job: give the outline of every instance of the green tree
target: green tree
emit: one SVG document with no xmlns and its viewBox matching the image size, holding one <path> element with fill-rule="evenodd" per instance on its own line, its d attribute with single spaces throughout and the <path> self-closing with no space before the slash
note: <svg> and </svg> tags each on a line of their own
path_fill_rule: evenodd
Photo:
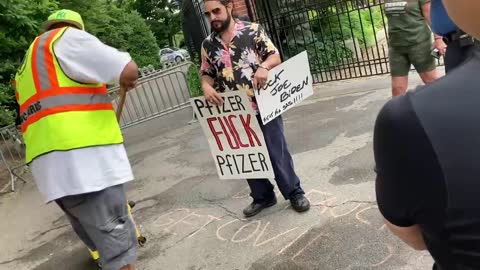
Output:
<svg viewBox="0 0 480 270">
<path fill-rule="evenodd" d="M 0 55 L 2 60 L 0 63 L 0 81 L 9 80 L 11 75 L 15 72 L 31 42 L 41 31 L 41 24 L 50 13 L 57 8 L 57 3 L 54 1 L 49 1 L 45 0 L 41 1 L 17 0 L 2 0 L 0 3 L 0 44 L 3 44 L 0 48 Z"/>
<path fill-rule="evenodd" d="M 70 9 L 80 13 L 84 21 L 86 31 L 96 36 L 103 41 L 105 41 L 101 38 L 102 34 L 107 32 L 106 26 L 110 25 L 112 23 L 112 19 L 109 13 L 109 6 L 106 1 L 100 0 L 90 0 L 86 1 L 82 0 L 59 0 L 60 7 L 66 9 Z"/>
<path fill-rule="evenodd" d="M 32 41 L 42 32 L 41 25 L 49 15 L 59 8 L 66 8 L 74 10 L 81 14 L 85 22 L 86 30 L 94 35 L 107 44 L 130 53 L 139 66 L 145 66 L 150 65 L 159 66 L 159 59 L 158 54 L 159 48 L 154 35 L 139 13 L 133 7 L 136 0 L 36 0 L 0 0 L 0 113 L 0 127 L 12 123 L 15 116 L 15 111 L 18 106 L 15 101 L 12 83 L 14 75 Z"/>
<path fill-rule="evenodd" d="M 78 0 L 60 0 L 61 7 L 71 9 L 80 13 L 84 19 L 86 30 L 107 44 L 120 50 L 129 52 L 140 67 L 150 65 L 159 66 L 159 59 L 158 54 L 159 48 L 156 42 L 154 35 L 138 12 L 132 10 L 131 5 L 133 5 L 133 1 L 115 1 L 93 0 L 88 1 Z"/>
<path fill-rule="evenodd" d="M 129 52 L 140 67 L 150 65 L 159 66 L 159 59 L 158 55 L 159 49 L 154 35 L 139 13 L 135 11 L 131 11 L 130 13 L 126 13 L 120 8 L 112 7 L 110 13 L 114 21 L 117 26 L 109 26 L 111 33 L 103 36 L 107 43 L 115 44 L 121 49 Z"/>
<path fill-rule="evenodd" d="M 175 46 L 174 36 L 181 31 L 181 19 L 178 1 L 166 0 L 136 0 L 133 6 L 142 16 L 146 21 L 155 35 L 157 42 L 160 47 L 169 46 Z"/>
<path fill-rule="evenodd" d="M 14 96 L 14 90 L 12 85 L 13 77 L 24 56 L 26 51 L 33 40 L 41 31 L 41 24 L 49 14 L 53 12 L 57 7 L 57 2 L 53 0 L 39 0 L 35 1 L 25 0 L 2 0 L 0 3 L 0 67 L 0 127 L 13 123 L 15 112 L 17 105 Z"/>
</svg>

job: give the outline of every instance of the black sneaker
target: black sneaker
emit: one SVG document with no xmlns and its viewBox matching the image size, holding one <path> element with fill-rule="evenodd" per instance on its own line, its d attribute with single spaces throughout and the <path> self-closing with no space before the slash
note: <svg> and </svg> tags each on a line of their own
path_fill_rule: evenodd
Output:
<svg viewBox="0 0 480 270">
<path fill-rule="evenodd" d="M 310 203 L 308 199 L 302 194 L 299 194 L 290 199 L 291 205 L 294 210 L 298 212 L 304 212 L 309 210 L 310 208 Z"/>
<path fill-rule="evenodd" d="M 274 198 L 266 202 L 262 203 L 253 202 L 243 210 L 245 217 L 252 217 L 258 214 L 259 213 L 264 209 L 272 206 L 276 204 L 277 202 L 276 197 L 274 197 Z"/>
</svg>

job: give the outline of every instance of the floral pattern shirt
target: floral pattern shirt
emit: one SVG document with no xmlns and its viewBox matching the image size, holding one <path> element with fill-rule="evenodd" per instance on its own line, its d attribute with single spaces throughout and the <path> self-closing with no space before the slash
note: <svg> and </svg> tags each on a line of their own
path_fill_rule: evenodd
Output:
<svg viewBox="0 0 480 270">
<path fill-rule="evenodd" d="M 258 66 L 272 54 L 278 54 L 278 50 L 259 24 L 236 20 L 235 25 L 236 33 L 228 46 L 225 44 L 218 34 L 213 33 L 204 40 L 202 44 L 201 56 L 202 60 L 201 69 L 201 76 L 206 75 L 211 77 L 215 80 L 214 88 L 219 92 L 234 91 L 236 90 L 245 91 L 249 97 L 254 110 L 257 111 L 257 106 L 254 99 L 253 78 L 255 72 Z"/>
</svg>

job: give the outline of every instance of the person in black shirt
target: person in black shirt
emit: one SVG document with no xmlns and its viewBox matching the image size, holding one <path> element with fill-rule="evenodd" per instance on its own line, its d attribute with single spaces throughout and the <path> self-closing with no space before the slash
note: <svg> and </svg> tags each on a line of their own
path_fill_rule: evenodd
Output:
<svg viewBox="0 0 480 270">
<path fill-rule="evenodd" d="M 480 69 L 480 54 L 477 50 L 471 59 L 444 77 L 424 87 L 393 99 L 384 106 L 377 118 L 374 134 L 374 149 L 377 176 L 376 189 L 378 206 L 390 230 L 406 243 L 417 250 L 428 250 L 435 261 L 434 269 L 445 270 L 467 270 L 480 269 L 480 78 L 477 73 Z M 457 25 L 476 38 L 480 37 L 480 1 L 464 0 L 443 0 L 449 14 Z"/>
</svg>

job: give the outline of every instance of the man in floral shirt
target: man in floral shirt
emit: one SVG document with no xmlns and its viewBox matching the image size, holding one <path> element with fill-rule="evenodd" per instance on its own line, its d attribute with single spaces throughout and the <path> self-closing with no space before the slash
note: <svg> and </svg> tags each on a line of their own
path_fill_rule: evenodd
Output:
<svg viewBox="0 0 480 270">
<path fill-rule="evenodd" d="M 254 89 L 259 89 L 265 85 L 268 77 L 268 71 L 281 63 L 280 57 L 277 50 L 262 28 L 257 24 L 232 19 L 232 13 L 233 7 L 232 0 L 204 0 L 205 6 L 205 14 L 211 24 L 212 34 L 203 41 L 202 48 L 202 64 L 201 68 L 202 80 L 202 86 L 205 98 L 210 102 L 219 105 L 224 102 L 218 92 L 233 91 L 238 90 L 246 92 L 255 111 L 258 111 L 254 95 Z M 257 118 L 263 132 L 275 174 L 275 179 L 280 190 L 285 199 L 290 200 L 292 208 L 301 213 L 310 209 L 310 204 L 300 185 L 300 181 L 294 170 L 293 163 L 284 135 L 282 118 L 278 117 L 264 126 L 258 117 Z M 248 183 L 250 187 L 253 201 L 243 212 L 248 217 L 254 216 L 266 208 L 277 204 L 273 186 L 268 179 L 249 179 Z"/>
</svg>

